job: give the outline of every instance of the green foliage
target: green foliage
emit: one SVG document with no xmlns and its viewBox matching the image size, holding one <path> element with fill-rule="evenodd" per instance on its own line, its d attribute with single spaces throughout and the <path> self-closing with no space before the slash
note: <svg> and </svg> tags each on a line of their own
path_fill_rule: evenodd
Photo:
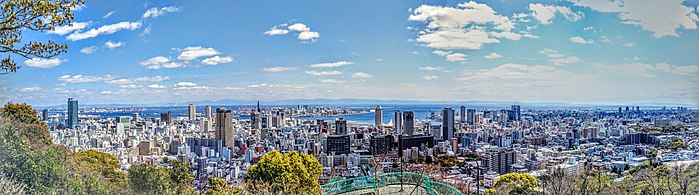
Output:
<svg viewBox="0 0 699 195">
<path fill-rule="evenodd" d="M 167 169 L 158 167 L 154 165 L 148 164 L 137 164 L 131 166 L 128 170 L 128 177 L 129 183 L 131 187 L 135 192 L 145 194 L 167 194 L 171 193 L 174 185 L 173 184 L 170 173 Z"/>
<path fill-rule="evenodd" d="M 177 194 L 188 194 L 194 191 L 194 190 L 191 186 L 194 180 L 194 173 L 190 171 L 191 167 L 190 162 L 184 162 L 177 160 L 171 162 L 172 167 L 170 170 L 170 176 L 172 181 L 174 185 L 177 189 Z"/>
<path fill-rule="evenodd" d="M 46 130 L 47 128 L 46 124 L 40 121 L 37 115 L 37 113 L 30 105 L 22 103 L 8 103 L 2 108 L 0 108 L 0 116 L 8 119 L 12 121 L 18 129 L 18 133 L 23 139 L 27 139 L 33 146 L 38 147 L 42 147 L 49 146 L 53 144 L 52 139 L 50 133 Z"/>
<path fill-rule="evenodd" d="M 686 145 L 681 139 L 677 139 L 675 140 L 671 140 L 666 147 L 666 148 L 675 150 L 679 149 L 683 149 L 687 147 L 687 143 Z"/>
<path fill-rule="evenodd" d="M 629 170 L 629 174 L 633 174 L 643 169 L 650 167 L 651 165 L 649 161 L 645 161 L 643 162 L 638 165 L 634 167 Z"/>
<path fill-rule="evenodd" d="M 0 53 L 7 57 L 0 60 L 0 74 L 5 74 L 16 71 L 18 67 L 12 56 L 15 55 L 25 58 L 52 58 L 67 51 L 67 44 L 59 44 L 51 40 L 44 42 L 23 41 L 23 32 L 26 30 L 43 32 L 53 30 L 57 27 L 65 25 L 70 25 L 75 15 L 70 11 L 75 7 L 84 4 L 84 0 L 4 0 L 0 2 L 0 44 Z"/>
<path fill-rule="evenodd" d="M 312 155 L 299 153 L 295 151 L 283 154 L 277 151 L 272 151 L 262 156 L 259 162 L 249 168 L 248 172 L 244 177 L 253 192 L 268 191 L 272 193 L 312 194 L 317 194 L 321 191 L 318 179 L 322 171 L 321 165 Z"/>
<path fill-rule="evenodd" d="M 2 175 L 0 173 L 0 195 L 20 195 L 28 193 L 25 190 L 26 188 L 24 184 L 15 182 L 15 181 L 6 178 Z"/>
<path fill-rule="evenodd" d="M 528 194 L 532 193 L 537 185 L 537 179 L 529 174 L 523 173 L 519 173 L 513 172 L 500 176 L 494 185 L 494 190 L 499 192 L 499 189 L 508 189 L 510 194 L 514 193 L 515 194 Z"/>
<path fill-rule="evenodd" d="M 203 193 L 206 195 L 221 195 L 234 194 L 234 188 L 230 187 L 227 183 L 225 179 L 216 177 L 209 177 L 209 182 L 210 188 Z"/>
</svg>

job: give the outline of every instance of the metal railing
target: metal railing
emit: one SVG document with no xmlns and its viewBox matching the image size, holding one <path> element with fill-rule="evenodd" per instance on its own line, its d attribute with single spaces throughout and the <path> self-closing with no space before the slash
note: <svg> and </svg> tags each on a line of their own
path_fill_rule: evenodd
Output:
<svg viewBox="0 0 699 195">
<path fill-rule="evenodd" d="M 431 181 L 431 179 L 424 175 L 412 172 L 393 172 L 378 175 L 378 183 L 375 176 L 368 176 L 351 178 L 328 183 L 321 186 L 324 195 L 330 195 L 339 194 L 361 190 L 371 189 L 375 194 L 377 190 L 390 185 L 394 185 L 407 184 L 421 187 L 424 191 L 426 193 L 430 195 L 464 195 L 461 192 L 452 186 L 443 183 Z"/>
</svg>

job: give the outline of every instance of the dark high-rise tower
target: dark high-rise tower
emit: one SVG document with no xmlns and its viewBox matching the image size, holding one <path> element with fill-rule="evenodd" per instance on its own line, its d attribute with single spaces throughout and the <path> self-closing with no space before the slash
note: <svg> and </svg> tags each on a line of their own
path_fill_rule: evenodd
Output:
<svg viewBox="0 0 699 195">
<path fill-rule="evenodd" d="M 44 121 L 48 121 L 48 109 L 43 109 L 42 112 L 42 120 Z"/>
<path fill-rule="evenodd" d="M 340 118 L 335 120 L 335 135 L 347 135 L 348 131 L 347 126 L 347 121 L 342 118 Z"/>
<path fill-rule="evenodd" d="M 172 124 L 172 114 L 169 110 L 168 112 L 162 112 L 160 115 L 160 120 L 161 122 L 165 122 L 167 126 Z"/>
<path fill-rule="evenodd" d="M 395 134 L 402 134 L 403 122 L 403 118 L 402 114 L 400 110 L 396 110 L 394 113 L 393 127 L 394 127 Z"/>
<path fill-rule="evenodd" d="M 404 117 L 403 124 L 404 128 L 403 126 L 404 132 L 401 134 L 409 135 L 413 135 L 415 130 L 414 123 L 414 112 L 412 111 L 405 111 L 403 114 L 403 119 Z"/>
<path fill-rule="evenodd" d="M 454 133 L 454 110 L 450 108 L 444 108 L 442 112 L 442 140 L 450 140 L 452 137 Z"/>
<path fill-rule="evenodd" d="M 196 106 L 193 104 L 189 104 L 188 107 L 188 118 L 191 122 L 191 120 L 196 120 Z"/>
<path fill-rule="evenodd" d="M 377 106 L 375 110 L 375 125 L 378 129 L 379 128 L 383 125 L 382 120 L 383 115 L 382 114 L 382 108 L 381 106 Z"/>
<path fill-rule="evenodd" d="M 474 125 L 475 123 L 475 114 L 476 110 L 474 109 L 467 109 L 467 123 L 470 125 Z"/>
<path fill-rule="evenodd" d="M 77 126 L 79 122 L 78 113 L 78 101 L 73 99 L 74 98 L 69 98 L 67 104 L 68 104 L 68 108 L 67 112 L 68 116 L 67 121 L 67 127 L 73 129 Z"/>
<path fill-rule="evenodd" d="M 234 136 L 232 120 L 232 111 L 224 108 L 216 108 L 216 120 L 215 139 L 222 140 L 223 146 L 232 149 L 235 145 L 234 140 Z"/>
<path fill-rule="evenodd" d="M 514 113 L 515 117 L 513 117 L 515 121 L 520 121 L 521 119 L 521 110 L 520 105 L 513 105 L 512 104 L 511 109 Z"/>
<path fill-rule="evenodd" d="M 460 123 L 462 124 L 466 123 L 466 108 L 465 106 L 461 106 L 460 109 Z"/>
</svg>

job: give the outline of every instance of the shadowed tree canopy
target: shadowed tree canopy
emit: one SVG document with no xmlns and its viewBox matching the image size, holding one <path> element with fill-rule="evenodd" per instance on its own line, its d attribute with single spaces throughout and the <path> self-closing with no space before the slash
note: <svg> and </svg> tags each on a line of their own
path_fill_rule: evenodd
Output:
<svg viewBox="0 0 699 195">
<path fill-rule="evenodd" d="M 65 25 L 70 25 L 75 16 L 70 10 L 80 5 L 84 4 L 84 0 L 1 0 L 0 5 L 0 53 L 2 53 L 0 60 L 0 74 L 5 74 L 16 71 L 19 67 L 12 57 L 14 55 L 29 59 L 34 58 L 52 58 L 67 51 L 68 44 L 59 44 L 52 40 L 42 41 L 28 41 L 22 40 L 24 31 L 26 30 L 43 32 L 53 30 L 57 27 Z"/>
</svg>

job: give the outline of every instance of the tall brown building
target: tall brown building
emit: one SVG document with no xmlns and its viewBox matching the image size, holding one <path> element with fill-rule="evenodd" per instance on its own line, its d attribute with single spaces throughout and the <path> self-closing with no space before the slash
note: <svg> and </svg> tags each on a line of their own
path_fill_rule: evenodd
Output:
<svg viewBox="0 0 699 195">
<path fill-rule="evenodd" d="M 234 146 L 234 136 L 232 120 L 233 116 L 231 110 L 223 108 L 216 108 L 216 121 L 215 138 L 222 141 L 223 146 L 232 149 Z"/>
</svg>

